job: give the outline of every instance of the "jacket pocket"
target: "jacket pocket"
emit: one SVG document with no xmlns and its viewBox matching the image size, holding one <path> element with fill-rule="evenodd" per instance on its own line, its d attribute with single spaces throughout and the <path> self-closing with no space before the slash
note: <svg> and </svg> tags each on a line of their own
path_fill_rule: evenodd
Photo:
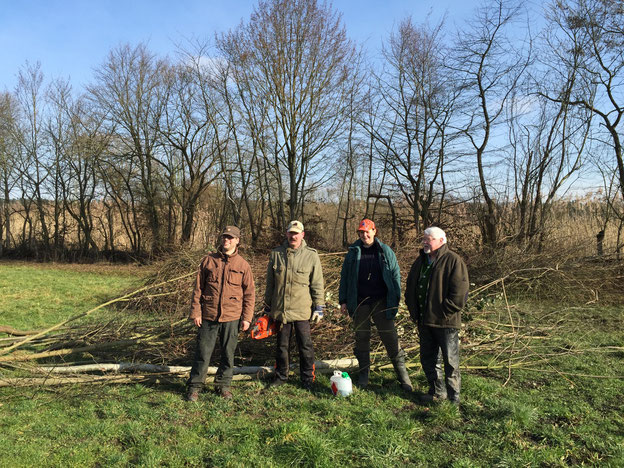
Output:
<svg viewBox="0 0 624 468">
<path fill-rule="evenodd" d="M 244 271 L 230 270 L 229 271 L 228 276 L 228 280 L 229 284 L 236 286 L 240 286 L 242 284 L 243 272 Z"/>
<path fill-rule="evenodd" d="M 203 315 L 210 316 L 215 310 L 216 305 L 215 302 L 215 297 L 211 295 L 202 295 L 200 300 L 201 310 Z"/>
<path fill-rule="evenodd" d="M 201 295 L 200 303 L 203 304 L 213 304 L 215 299 L 214 296 L 210 295 Z"/>
<path fill-rule="evenodd" d="M 311 270 L 298 269 L 300 270 L 296 270 L 293 278 L 295 282 L 301 284 L 305 285 L 309 285 L 310 280 L 310 276 Z"/>
</svg>

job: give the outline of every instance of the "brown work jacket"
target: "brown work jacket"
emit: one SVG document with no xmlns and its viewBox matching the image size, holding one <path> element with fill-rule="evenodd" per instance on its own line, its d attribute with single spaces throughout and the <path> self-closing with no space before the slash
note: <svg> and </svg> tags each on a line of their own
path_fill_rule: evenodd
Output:
<svg viewBox="0 0 624 468">
<path fill-rule="evenodd" d="M 228 257 L 219 250 L 204 257 L 201 262 L 198 270 L 192 296 L 190 318 L 193 319 L 201 316 L 203 320 L 226 322 L 242 319 L 244 321 L 251 322 L 253 315 L 255 300 L 255 286 L 250 266 L 236 251 L 233 255 Z"/>
</svg>

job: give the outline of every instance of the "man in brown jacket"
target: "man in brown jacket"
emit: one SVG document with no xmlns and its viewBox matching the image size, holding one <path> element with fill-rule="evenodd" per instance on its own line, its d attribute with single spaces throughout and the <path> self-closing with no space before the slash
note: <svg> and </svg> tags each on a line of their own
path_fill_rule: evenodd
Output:
<svg viewBox="0 0 624 468">
<path fill-rule="evenodd" d="M 240 240 L 240 230 L 234 226 L 228 226 L 222 231 L 218 251 L 208 255 L 201 260 L 192 296 L 190 318 L 198 328 L 196 354 L 187 385 L 187 401 L 197 401 L 199 392 L 204 383 L 213 351 L 218 337 L 220 341 L 221 361 L 215 379 L 216 391 L 225 398 L 232 398 L 230 387 L 233 373 L 234 354 L 238 340 L 239 325 L 244 332 L 249 328 L 253 314 L 255 299 L 255 287 L 250 265 L 237 253 Z"/>
</svg>

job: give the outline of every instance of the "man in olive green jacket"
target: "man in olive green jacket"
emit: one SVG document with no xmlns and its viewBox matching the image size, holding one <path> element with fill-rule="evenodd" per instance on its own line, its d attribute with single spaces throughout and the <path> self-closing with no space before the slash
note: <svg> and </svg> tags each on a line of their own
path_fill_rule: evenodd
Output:
<svg viewBox="0 0 624 468">
<path fill-rule="evenodd" d="M 276 375 L 272 385 L 281 385 L 288 379 L 289 363 L 289 344 L 291 333 L 294 328 L 299 352 L 301 381 L 304 388 L 310 389 L 315 378 L 314 369 L 314 352 L 310 328 L 310 320 L 317 322 L 323 317 L 324 299 L 324 283 L 320 259 L 316 250 L 308 247 L 304 239 L 305 234 L 303 224 L 298 221 L 291 221 L 287 229 L 285 242 L 271 251 L 267 272 L 265 298 L 265 311 L 282 326 L 277 336 Z"/>
</svg>

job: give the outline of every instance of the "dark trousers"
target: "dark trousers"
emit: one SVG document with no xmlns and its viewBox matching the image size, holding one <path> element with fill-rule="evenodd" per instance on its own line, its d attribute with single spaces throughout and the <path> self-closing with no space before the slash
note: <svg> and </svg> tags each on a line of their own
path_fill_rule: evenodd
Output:
<svg viewBox="0 0 624 468">
<path fill-rule="evenodd" d="M 386 304 L 386 297 L 370 304 L 360 305 L 355 311 L 353 318 L 353 325 L 355 333 L 355 355 L 362 354 L 368 354 L 370 351 L 371 327 L 371 321 L 375 324 L 381 340 L 385 347 L 389 358 L 392 359 L 399 353 L 399 342 L 394 320 L 387 319 L 385 314 Z"/>
<path fill-rule="evenodd" d="M 314 351 L 311 333 L 310 324 L 308 320 L 301 320 L 282 324 L 277 336 L 276 369 L 276 376 L 281 380 L 287 380 L 289 371 L 289 347 L 292 330 L 294 329 L 299 353 L 301 382 L 313 382 L 315 378 L 314 367 Z"/>
<path fill-rule="evenodd" d="M 419 325 L 420 351 L 421 364 L 426 377 L 430 385 L 430 393 L 435 392 L 436 396 L 442 397 L 447 396 L 450 401 L 459 401 L 461 382 L 459 363 L 459 341 L 458 330 L 454 328 L 439 328 Z M 444 375 L 442 375 L 442 368 L 440 362 L 440 354 L 444 365 Z"/>
<path fill-rule="evenodd" d="M 195 356 L 189 379 L 187 383 L 188 388 L 201 388 L 205 381 L 209 366 L 211 357 L 218 338 L 220 341 L 221 361 L 215 377 L 215 385 L 224 389 L 228 389 L 231 384 L 234 368 L 234 355 L 238 340 L 239 320 L 227 322 L 218 322 L 203 320 L 198 332 Z"/>
</svg>

